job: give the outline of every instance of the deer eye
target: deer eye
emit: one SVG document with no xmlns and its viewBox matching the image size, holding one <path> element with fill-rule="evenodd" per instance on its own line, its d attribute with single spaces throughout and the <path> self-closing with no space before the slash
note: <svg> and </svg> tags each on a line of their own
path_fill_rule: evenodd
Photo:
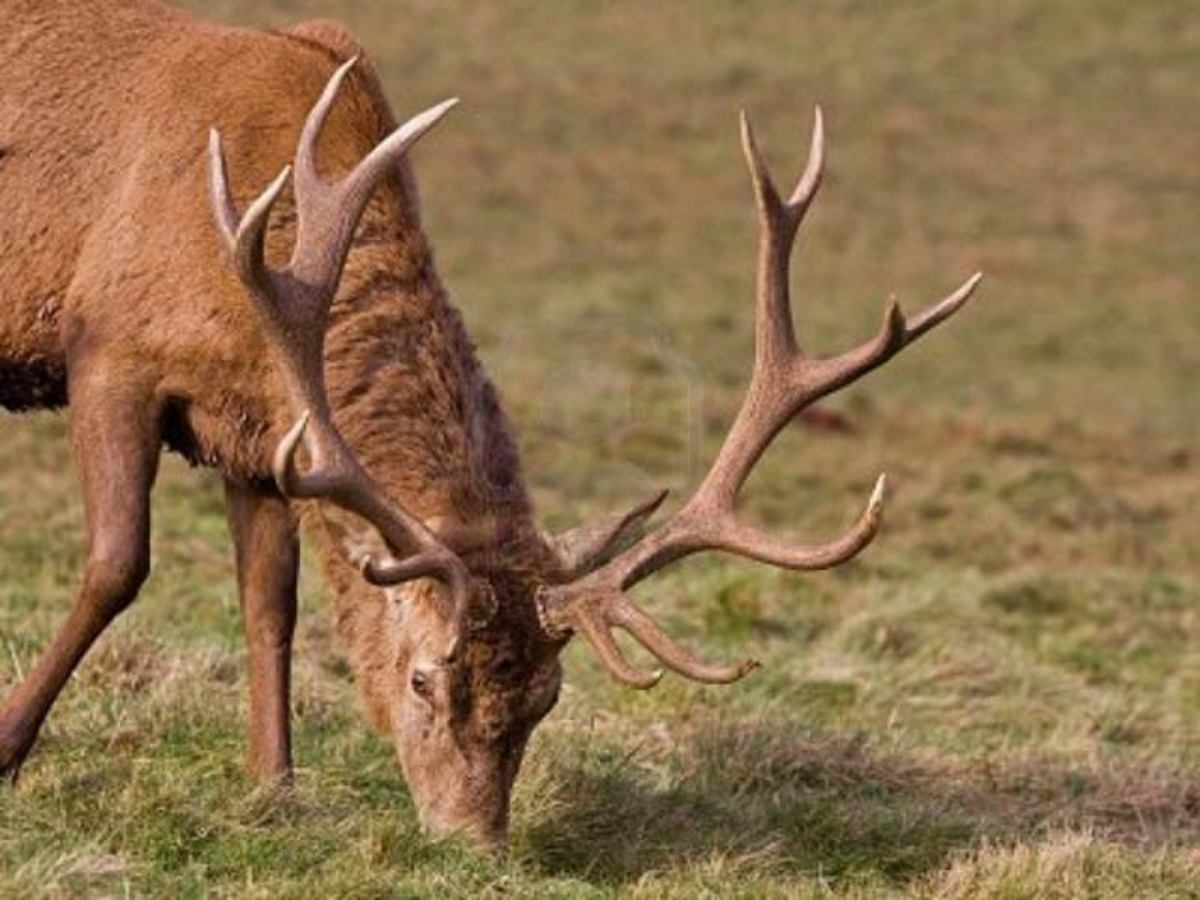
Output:
<svg viewBox="0 0 1200 900">
<path fill-rule="evenodd" d="M 499 661 L 494 667 L 493 674 L 498 680 L 507 681 L 514 677 L 517 670 L 517 665 L 516 661 L 510 658 L 506 658 Z"/>
<path fill-rule="evenodd" d="M 432 683 L 429 674 L 419 669 L 413 671 L 410 682 L 413 691 L 419 696 L 426 700 L 430 699 L 432 692 Z"/>
</svg>

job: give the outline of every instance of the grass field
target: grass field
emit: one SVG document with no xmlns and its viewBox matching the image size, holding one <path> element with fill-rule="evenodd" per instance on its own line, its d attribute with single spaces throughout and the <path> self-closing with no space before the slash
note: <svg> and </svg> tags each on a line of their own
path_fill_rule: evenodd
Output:
<svg viewBox="0 0 1200 900">
<path fill-rule="evenodd" d="M 849 429 L 794 428 L 780 440 L 751 486 L 746 506 L 772 527 L 815 536 L 833 533 L 856 512 L 881 469 L 893 486 L 884 534 L 858 561 L 836 572 L 801 578 L 724 560 L 699 559 L 645 585 L 637 596 L 710 657 L 754 653 L 766 667 L 738 686 L 706 689 L 672 678 L 648 694 L 618 689 L 579 647 L 567 653 L 568 689 L 534 741 L 515 799 L 512 856 L 503 864 L 422 840 L 390 746 L 366 730 L 317 578 L 306 578 L 296 662 L 297 791 L 287 797 L 257 795 L 241 768 L 246 666 L 219 488 L 213 475 L 168 460 L 155 497 L 154 573 L 138 604 L 103 640 L 60 700 L 16 789 L 0 792 L 0 896 L 1053 897 L 1200 897 L 1200 184 L 1200 16 L 1188 2 L 717 2 L 222 1 L 194 3 L 234 22 L 281 24 L 319 15 L 345 18 L 373 52 L 401 113 L 459 93 L 467 103 L 416 155 L 425 209 L 443 273 L 518 424 L 529 477 L 547 523 L 559 527 L 639 498 L 651 484 L 686 489 L 701 473 L 736 405 L 749 367 L 754 215 L 737 145 L 736 110 L 747 106 L 781 181 L 802 166 L 813 103 L 822 102 L 829 122 L 829 176 L 797 256 L 796 307 L 804 342 L 819 352 L 840 349 L 872 332 L 889 291 L 915 310 L 982 268 L 988 275 L 977 299 L 955 321 L 828 405 Z M 27 668 L 68 606 L 82 555 L 81 511 L 65 441 L 65 416 L 5 417 L 0 440 L 0 684 Z"/>
</svg>

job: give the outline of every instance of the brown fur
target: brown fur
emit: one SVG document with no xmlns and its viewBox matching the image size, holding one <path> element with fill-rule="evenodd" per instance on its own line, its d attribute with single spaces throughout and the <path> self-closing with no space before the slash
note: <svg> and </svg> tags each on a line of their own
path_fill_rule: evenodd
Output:
<svg viewBox="0 0 1200 900">
<path fill-rule="evenodd" d="M 255 317 L 218 238 L 208 203 L 204 154 L 210 126 L 221 129 L 237 202 L 243 207 L 291 160 L 300 126 L 337 63 L 362 50 L 336 23 L 311 22 L 283 34 L 211 25 L 149 0 L 0 0 L 0 346 L 0 405 L 16 410 L 71 405 L 92 533 L 89 567 L 73 614 L 46 658 L 0 713 L 0 771 L 16 772 L 72 664 L 136 592 L 149 557 L 134 546 L 145 534 L 116 522 L 112 506 L 128 503 L 142 518 L 158 441 L 227 477 L 252 657 L 251 764 L 264 776 L 287 777 L 286 664 L 294 605 L 294 561 L 272 567 L 254 560 L 292 559 L 287 512 L 272 512 L 268 457 L 291 419 Z M 436 275 L 410 172 L 403 167 L 374 198 L 363 220 L 334 306 L 326 344 L 326 374 L 337 425 L 363 464 L 397 502 L 455 534 L 484 521 L 483 537 L 459 548 L 497 595 L 500 614 L 449 663 L 428 657 L 440 624 L 426 586 L 408 587 L 401 598 L 367 586 L 345 560 L 342 543 L 365 539 L 362 525 L 334 511 L 305 511 L 305 530 L 320 540 L 340 626 L 373 724 L 394 735 L 418 804 L 432 826 L 467 828 L 490 840 L 502 835 L 509 791 L 528 732 L 552 704 L 558 681 L 557 647 L 538 639 L 531 593 L 556 565 L 534 526 L 515 446 L 496 396 Z M 322 136 L 319 160 L 334 175 L 351 167 L 396 125 L 368 63 L 355 69 Z M 281 260 L 290 248 L 294 213 L 286 197 L 273 220 L 268 255 Z M 408 680 L 416 667 L 434 665 L 445 675 L 434 702 L 414 702 Z M 126 485 L 122 460 L 143 456 L 140 480 Z"/>
</svg>

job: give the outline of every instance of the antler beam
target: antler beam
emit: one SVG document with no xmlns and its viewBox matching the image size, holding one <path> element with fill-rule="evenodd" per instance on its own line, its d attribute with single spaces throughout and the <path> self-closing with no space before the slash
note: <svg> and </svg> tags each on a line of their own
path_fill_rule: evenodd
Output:
<svg viewBox="0 0 1200 900">
<path fill-rule="evenodd" d="M 452 615 L 462 615 L 466 602 L 467 571 L 463 563 L 420 520 L 390 500 L 362 467 L 334 426 L 324 385 L 324 338 L 330 310 L 357 226 L 373 192 L 413 145 L 458 102 L 450 99 L 417 115 L 398 128 L 340 181 L 330 183 L 319 175 L 316 163 L 317 142 L 343 83 L 358 59 L 352 59 L 337 69 L 309 115 L 301 133 L 295 157 L 296 241 L 289 264 L 281 271 L 272 270 L 265 260 L 264 247 L 270 214 L 293 172 L 289 165 L 240 217 L 232 198 L 220 135 L 215 128 L 210 135 L 210 189 L 214 212 L 237 273 L 257 310 L 271 351 L 283 377 L 296 423 L 276 448 L 273 470 L 279 490 L 290 499 L 324 499 L 362 517 L 376 528 L 395 557 L 380 561 L 364 559 L 364 575 L 375 585 L 393 585 L 429 575 L 443 581 L 451 591 Z M 302 442 L 310 455 L 310 469 L 300 472 L 295 455 Z"/>
<path fill-rule="evenodd" d="M 983 276 L 975 274 L 958 289 L 908 323 L 894 300 L 888 307 L 880 333 L 858 347 L 830 359 L 812 359 L 801 350 L 795 336 L 789 294 L 790 259 L 799 227 L 821 184 L 824 164 L 824 130 L 822 114 L 817 108 L 807 167 L 786 201 L 776 189 L 745 114 L 741 120 L 742 143 L 758 206 L 760 231 L 756 288 L 755 360 L 747 394 L 716 459 L 694 495 L 670 519 L 636 545 L 575 582 L 543 588 L 538 600 L 544 628 L 552 635 L 580 634 L 586 639 L 615 678 L 634 687 L 647 688 L 658 682 L 661 672 L 643 673 L 625 661 L 610 632 L 622 627 L 666 666 L 695 681 L 721 683 L 738 680 L 758 665 L 752 660 L 729 666 L 706 665 L 678 644 L 653 619 L 629 601 L 623 592 L 671 562 L 704 550 L 724 551 L 786 569 L 807 570 L 829 568 L 849 560 L 870 543 L 880 526 L 886 479 L 880 475 L 864 511 L 849 531 L 833 541 L 815 546 L 797 545 L 781 540 L 739 520 L 734 507 L 739 491 L 767 447 L 796 414 L 814 401 L 849 384 L 880 365 L 963 306 Z"/>
</svg>

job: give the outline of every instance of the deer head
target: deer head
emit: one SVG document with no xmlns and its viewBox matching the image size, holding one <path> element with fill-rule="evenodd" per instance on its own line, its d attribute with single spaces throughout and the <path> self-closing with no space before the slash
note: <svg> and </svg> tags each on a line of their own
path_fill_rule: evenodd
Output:
<svg viewBox="0 0 1200 900">
<path fill-rule="evenodd" d="M 831 542 L 809 546 L 784 542 L 738 519 L 734 507 L 740 488 L 775 436 L 807 405 L 863 376 L 957 311 L 974 291 L 980 275 L 910 321 L 893 301 L 875 338 L 834 358 L 815 359 L 802 352 L 793 329 L 788 287 L 790 254 L 800 225 L 821 183 L 825 139 L 818 109 L 807 167 L 790 197 L 782 198 L 770 177 L 747 120 L 742 118 L 742 141 L 759 210 L 760 234 L 756 298 L 755 361 L 747 394 L 716 459 L 695 493 L 660 526 L 643 535 L 644 527 L 665 500 L 665 491 L 627 513 L 554 538 L 534 535 L 539 553 L 508 554 L 493 539 L 482 554 L 457 551 L 373 482 L 335 427 L 322 381 L 325 326 L 358 221 L 373 191 L 413 144 L 456 104 L 452 99 L 419 114 L 400 127 L 340 182 L 331 183 L 318 175 L 314 148 L 353 59 L 336 72 L 303 127 L 294 163 L 297 228 L 294 252 L 285 270 L 273 270 L 264 259 L 264 240 L 271 211 L 292 172 L 289 166 L 240 217 L 231 199 L 219 135 L 214 130 L 210 146 L 212 203 L 237 273 L 251 298 L 284 382 L 296 423 L 277 448 L 272 469 L 280 492 L 296 500 L 319 500 L 346 510 L 375 527 L 387 553 L 357 555 L 363 579 L 396 597 L 388 635 L 393 693 L 388 716 L 400 759 L 425 824 L 435 831 L 462 830 L 493 846 L 504 842 L 509 796 L 528 736 L 556 702 L 561 676 L 557 655 L 573 636 L 582 636 L 611 674 L 626 685 L 646 689 L 657 683 L 663 673 L 641 671 L 628 662 L 613 640 L 613 628 L 623 629 L 665 666 L 700 683 L 731 683 L 757 667 L 753 659 L 720 666 L 700 660 L 629 599 L 628 590 L 671 562 L 704 550 L 724 551 L 787 569 L 814 571 L 851 560 L 879 530 L 885 483 L 881 475 L 864 510 L 846 533 Z M 303 472 L 296 459 L 301 445 L 309 457 Z"/>
</svg>

